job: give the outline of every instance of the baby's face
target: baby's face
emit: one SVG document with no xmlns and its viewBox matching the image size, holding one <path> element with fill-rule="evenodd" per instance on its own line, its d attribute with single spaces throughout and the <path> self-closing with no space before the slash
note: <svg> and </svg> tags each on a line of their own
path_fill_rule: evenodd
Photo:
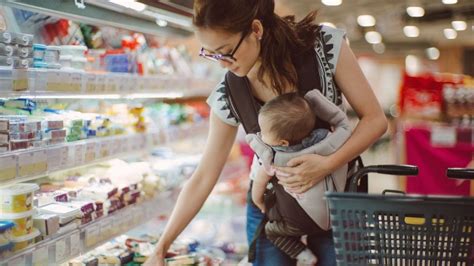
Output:
<svg viewBox="0 0 474 266">
<path fill-rule="evenodd" d="M 276 137 L 276 136 L 271 130 L 271 125 L 272 127 L 271 121 L 270 121 L 263 116 L 259 115 L 258 120 L 261 132 L 260 132 L 263 142 L 271 146 L 277 146 L 282 145 L 282 141 Z"/>
</svg>

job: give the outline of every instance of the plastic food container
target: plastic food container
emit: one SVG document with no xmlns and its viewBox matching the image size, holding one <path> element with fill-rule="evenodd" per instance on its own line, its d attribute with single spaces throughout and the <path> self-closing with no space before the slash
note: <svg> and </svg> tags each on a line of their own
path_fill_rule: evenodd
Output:
<svg viewBox="0 0 474 266">
<path fill-rule="evenodd" d="M 15 44 L 17 44 L 20 46 L 32 46 L 34 36 L 30 34 L 14 33 L 12 33 L 13 40 L 11 41 Z"/>
<path fill-rule="evenodd" d="M 43 61 L 45 53 L 47 46 L 42 44 L 34 44 L 33 47 L 33 57 L 34 61 Z"/>
<path fill-rule="evenodd" d="M 61 68 L 71 68 L 72 62 L 72 58 L 74 58 L 70 55 L 64 55 L 62 53 L 59 59 L 59 62 L 61 66 Z"/>
<path fill-rule="evenodd" d="M 11 68 L 13 67 L 14 63 L 13 57 L 7 56 L 0 56 L 0 66 Z"/>
<path fill-rule="evenodd" d="M 30 211 L 33 209 L 33 196 L 34 192 L 40 188 L 37 184 L 29 183 L 21 183 L 8 187 L 0 188 L 0 213 L 5 214 L 20 213 Z"/>
<path fill-rule="evenodd" d="M 3 258 L 9 257 L 11 253 L 13 250 L 14 244 L 12 242 L 8 242 L 8 243 L 4 245 L 0 245 L 0 259 Z"/>
<path fill-rule="evenodd" d="M 84 57 L 86 50 L 87 52 L 87 48 L 86 46 L 74 45 L 62 45 L 64 46 L 60 46 L 61 50 L 61 55 L 68 55 L 74 57 Z"/>
<path fill-rule="evenodd" d="M 44 56 L 44 60 L 48 65 L 51 64 L 57 64 L 59 63 L 60 53 L 60 47 L 56 46 L 47 46 Z"/>
<path fill-rule="evenodd" d="M 14 51 L 14 47 L 13 46 L 1 43 L 0 44 L 0 55 L 7 56 L 13 56 Z"/>
<path fill-rule="evenodd" d="M 12 34 L 9 32 L 0 32 L 0 41 L 1 43 L 10 44 L 12 43 L 13 37 L 12 39 Z"/>
<path fill-rule="evenodd" d="M 0 248 L 8 244 L 11 242 L 12 232 L 12 228 L 16 225 L 12 222 L 8 221 L 0 221 Z M 1 250 L 0 252 L 1 254 Z"/>
<path fill-rule="evenodd" d="M 34 228 L 33 229 L 32 233 L 24 236 L 18 237 L 13 237 L 12 240 L 13 245 L 14 243 L 13 250 L 15 252 L 22 250 L 29 247 L 30 246 L 35 243 L 35 238 L 39 236 L 40 235 L 40 231 L 38 229 Z"/>
<path fill-rule="evenodd" d="M 87 59 L 84 57 L 73 57 L 71 63 L 71 67 L 78 70 L 84 70 L 87 62 Z"/>
<path fill-rule="evenodd" d="M 12 236 L 17 237 L 24 236 L 32 233 L 33 231 L 33 218 L 32 218 L 36 211 L 32 210 L 31 211 L 15 214 L 0 214 L 0 223 L 6 222 L 10 222 L 14 224 L 14 225 L 11 230 L 11 232 Z"/>
</svg>

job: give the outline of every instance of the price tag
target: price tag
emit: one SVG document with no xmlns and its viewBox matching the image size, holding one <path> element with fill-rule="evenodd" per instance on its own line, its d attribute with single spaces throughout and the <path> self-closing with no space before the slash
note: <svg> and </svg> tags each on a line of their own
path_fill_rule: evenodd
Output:
<svg viewBox="0 0 474 266">
<path fill-rule="evenodd" d="M 98 147 L 96 146 L 100 146 L 95 142 L 91 142 L 93 143 L 88 143 L 86 144 L 86 148 L 84 157 L 85 163 L 88 163 L 93 161 L 96 160 L 97 151 Z"/>
<path fill-rule="evenodd" d="M 70 81 L 71 83 L 70 88 L 71 92 L 76 93 L 81 93 L 82 79 L 82 73 L 71 73 L 70 77 Z"/>
<path fill-rule="evenodd" d="M 98 243 L 100 235 L 100 230 L 97 224 L 86 229 L 85 234 L 85 245 L 88 249 L 97 243 Z"/>
<path fill-rule="evenodd" d="M 76 256 L 80 254 L 81 247 L 80 240 L 80 236 L 79 232 L 72 234 L 70 237 L 71 256 Z"/>
<path fill-rule="evenodd" d="M 74 147 L 74 164 L 72 165 L 77 166 L 82 165 L 84 164 L 84 160 L 85 146 L 84 144 L 79 144 L 75 146 Z"/>
<path fill-rule="evenodd" d="M 431 128 L 431 143 L 433 146 L 437 146 L 452 147 L 456 145 L 457 139 L 456 128 L 452 127 L 436 126 Z"/>
<path fill-rule="evenodd" d="M 25 255 L 22 255 L 14 259 L 9 261 L 8 264 L 8 266 L 13 266 L 26 265 L 26 259 Z"/>
<path fill-rule="evenodd" d="M 85 74 L 85 91 L 88 93 L 93 93 L 97 91 L 96 74 L 92 74 L 88 73 L 90 74 Z"/>
<path fill-rule="evenodd" d="M 34 161 L 35 166 L 34 167 L 33 174 L 41 174 L 46 172 L 48 167 L 47 160 L 47 155 L 46 150 L 41 150 L 33 153 Z"/>
<path fill-rule="evenodd" d="M 110 151 L 111 155 L 117 155 L 121 153 L 122 151 L 122 141 L 121 141 L 118 139 L 114 140 L 113 140 L 111 145 L 112 145 L 111 149 Z"/>
<path fill-rule="evenodd" d="M 24 91 L 28 90 L 28 73 L 26 69 L 14 69 L 12 73 L 12 79 L 13 91 Z"/>
<path fill-rule="evenodd" d="M 10 155 L 6 156 L 1 156 L 0 159 L 0 180 L 2 181 L 12 179 L 16 177 L 17 173 L 17 157 L 14 155 Z"/>
<path fill-rule="evenodd" d="M 52 70 L 46 72 L 47 81 L 46 82 L 46 90 L 50 92 L 59 92 L 64 90 L 64 88 L 62 87 L 60 82 L 61 78 L 59 71 L 52 71 Z"/>
<path fill-rule="evenodd" d="M 31 175 L 34 173 L 35 165 L 34 156 L 34 152 L 24 152 L 26 153 L 22 153 L 18 154 L 18 175 L 19 177 L 23 177 Z"/>
<path fill-rule="evenodd" d="M 60 263 L 66 259 L 69 254 L 68 253 L 70 252 L 68 252 L 65 239 L 63 238 L 64 239 L 60 239 L 55 242 L 55 262 L 59 264 Z"/>
<path fill-rule="evenodd" d="M 106 76 L 103 74 L 97 74 L 96 77 L 96 92 L 103 93 L 105 91 L 106 81 Z"/>
<path fill-rule="evenodd" d="M 46 151 L 47 155 L 47 159 L 48 171 L 51 171 L 60 169 L 64 169 L 68 167 L 69 151 L 68 147 L 64 145 L 64 147 L 51 148 Z"/>
<path fill-rule="evenodd" d="M 39 266 L 48 265 L 48 247 L 46 246 L 42 246 L 44 247 L 37 248 L 37 249 L 33 251 L 32 258 L 32 264 L 35 266 Z"/>
</svg>

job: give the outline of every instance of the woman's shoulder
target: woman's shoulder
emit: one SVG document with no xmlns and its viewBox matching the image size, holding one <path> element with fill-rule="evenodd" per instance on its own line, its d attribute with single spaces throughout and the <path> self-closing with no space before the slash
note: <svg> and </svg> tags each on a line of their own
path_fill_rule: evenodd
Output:
<svg viewBox="0 0 474 266">
<path fill-rule="evenodd" d="M 337 64 L 341 49 L 343 41 L 346 41 L 346 33 L 344 30 L 336 28 L 324 24 L 320 25 L 319 36 L 318 40 L 319 40 L 316 44 L 315 48 L 318 53 L 320 57 L 324 57 L 323 61 L 324 60 L 328 62 L 330 68 L 333 75 L 336 73 Z"/>
<path fill-rule="evenodd" d="M 225 79 L 223 78 L 215 87 L 211 92 L 209 96 L 206 101 L 209 106 L 214 113 L 224 122 L 230 125 L 234 126 L 238 126 L 239 122 L 233 113 L 230 108 L 230 102 L 229 97 L 227 91 Z"/>
</svg>

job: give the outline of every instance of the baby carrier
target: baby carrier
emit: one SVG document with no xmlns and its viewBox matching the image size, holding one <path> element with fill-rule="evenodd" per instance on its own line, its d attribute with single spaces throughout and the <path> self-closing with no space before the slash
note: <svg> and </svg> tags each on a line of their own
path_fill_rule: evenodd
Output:
<svg viewBox="0 0 474 266">
<path fill-rule="evenodd" d="M 262 232 L 264 234 L 264 228 L 267 221 L 278 221 L 283 217 L 309 235 L 315 234 L 324 230 L 317 225 L 298 203 L 296 199 L 286 192 L 282 186 L 277 181 L 274 176 L 271 181 L 273 187 L 265 192 L 265 203 L 267 214 L 258 227 L 249 248 L 249 262 L 253 262 L 255 257 L 256 245 L 256 241 Z M 258 113 L 261 106 L 257 102 L 252 94 L 249 82 L 246 77 L 239 77 L 229 71 L 225 76 L 226 90 L 230 104 L 230 109 L 233 114 L 242 124 L 247 134 L 256 133 L 260 131 L 258 123 Z M 308 51 L 294 57 L 294 62 L 298 78 L 298 93 L 304 96 L 307 92 L 316 89 L 322 92 L 318 68 L 318 63 L 315 50 L 310 48 Z M 356 168 L 363 167 L 362 161 L 360 156 L 349 163 L 348 168 L 351 172 Z M 358 191 L 363 192 L 368 190 L 367 177 L 363 177 L 359 185 Z M 323 128 L 330 129 L 329 123 L 318 118 L 317 126 Z M 278 205 L 278 210 L 273 207 Z"/>
</svg>

